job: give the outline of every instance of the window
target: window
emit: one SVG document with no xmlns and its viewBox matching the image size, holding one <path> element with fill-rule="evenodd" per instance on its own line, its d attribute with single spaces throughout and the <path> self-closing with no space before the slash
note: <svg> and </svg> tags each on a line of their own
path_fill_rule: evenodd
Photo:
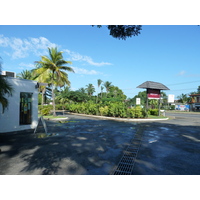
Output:
<svg viewBox="0 0 200 200">
<path fill-rule="evenodd" d="M 21 92 L 20 95 L 20 125 L 22 125 L 31 124 L 32 122 L 32 97 L 33 93 L 29 93 Z"/>
</svg>

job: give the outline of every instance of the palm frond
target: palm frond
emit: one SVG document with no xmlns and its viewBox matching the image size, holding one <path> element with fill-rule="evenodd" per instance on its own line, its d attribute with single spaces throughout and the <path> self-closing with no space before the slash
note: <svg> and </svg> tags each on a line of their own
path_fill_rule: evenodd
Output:
<svg viewBox="0 0 200 200">
<path fill-rule="evenodd" d="M 8 108 L 8 101 L 6 97 L 12 96 L 12 94 L 14 90 L 12 87 L 11 83 L 10 85 L 9 83 L 4 77 L 0 75 L 0 102 L 2 105 L 3 111 L 3 113 L 5 109 Z"/>
</svg>

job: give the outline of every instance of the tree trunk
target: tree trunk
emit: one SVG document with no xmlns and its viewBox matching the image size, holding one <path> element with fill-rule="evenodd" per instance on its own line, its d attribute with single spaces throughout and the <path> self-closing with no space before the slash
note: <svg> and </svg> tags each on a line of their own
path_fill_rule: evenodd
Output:
<svg viewBox="0 0 200 200">
<path fill-rule="evenodd" d="M 97 93 L 96 104 L 98 101 L 98 90 Z"/>
<path fill-rule="evenodd" d="M 42 91 L 42 102 L 41 103 L 43 108 L 44 104 L 44 96 L 46 88 L 45 87 Z"/>
<path fill-rule="evenodd" d="M 54 89 L 54 85 L 52 85 L 52 93 L 53 107 L 53 116 L 56 116 L 55 107 L 55 98 Z"/>
</svg>

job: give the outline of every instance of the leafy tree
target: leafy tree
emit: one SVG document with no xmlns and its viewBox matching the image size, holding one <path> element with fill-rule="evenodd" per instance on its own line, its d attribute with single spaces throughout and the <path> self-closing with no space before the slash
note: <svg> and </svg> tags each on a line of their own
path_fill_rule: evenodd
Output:
<svg viewBox="0 0 200 200">
<path fill-rule="evenodd" d="M 139 35 L 141 30 L 142 30 L 142 26 L 140 25 L 108 25 L 107 27 L 110 32 L 110 34 L 112 37 L 124 40 L 126 40 L 128 37 L 137 36 Z M 98 28 L 100 28 L 103 26 L 101 25 L 97 25 Z"/>
<path fill-rule="evenodd" d="M 1 59 L 0 62 L 0 103 L 2 106 L 2 110 L 4 114 L 5 109 L 8 108 L 9 103 L 7 97 L 12 96 L 12 92 L 14 91 L 12 87 L 9 83 L 1 74 Z"/>
<path fill-rule="evenodd" d="M 77 91 L 81 93 L 85 93 L 84 94 L 86 93 L 86 89 L 82 87 L 77 90 Z"/>
<path fill-rule="evenodd" d="M 200 94 L 200 86 L 198 86 L 197 91 L 198 94 Z"/>
<path fill-rule="evenodd" d="M 141 105 L 146 105 L 146 101 L 147 97 L 146 91 L 141 91 L 143 92 L 139 92 L 137 96 L 136 94 L 131 100 L 132 105 L 136 105 L 136 98 L 140 98 L 141 102 Z"/>
<path fill-rule="evenodd" d="M 55 91 L 55 100 L 58 101 L 59 104 L 62 104 L 62 107 L 64 111 L 64 107 L 65 103 L 66 103 L 70 100 L 67 98 L 67 96 L 69 92 L 69 87 L 65 87 L 64 89 L 59 91 L 58 89 L 56 90 Z"/>
<path fill-rule="evenodd" d="M 63 58 L 62 53 L 64 52 L 58 52 L 57 47 L 53 48 L 52 46 L 52 48 L 48 48 L 49 52 L 49 56 L 41 56 L 41 61 L 36 61 L 36 63 L 38 67 L 35 71 L 38 75 L 38 77 L 50 84 L 51 84 L 52 88 L 52 92 L 53 108 L 53 113 L 54 117 L 56 115 L 55 110 L 55 96 L 54 92 L 55 86 L 63 87 L 65 84 L 69 86 L 70 85 L 70 81 L 68 80 L 68 76 L 66 72 L 64 71 L 74 72 L 72 68 L 64 65 L 68 64 L 72 64 L 71 63 L 70 61 L 65 61 Z"/>
<path fill-rule="evenodd" d="M 92 84 L 88 84 L 87 86 L 86 84 L 86 90 L 88 95 L 91 96 L 92 96 L 95 91 L 95 89 L 93 85 Z"/>
<path fill-rule="evenodd" d="M 180 95 L 176 97 L 178 98 L 180 102 L 184 104 L 188 102 L 189 99 L 187 94 L 183 94 L 183 93 Z"/>
<path fill-rule="evenodd" d="M 88 95 L 85 93 L 83 93 L 79 91 L 71 91 L 67 94 L 67 98 L 70 100 L 71 100 L 75 102 L 87 102 L 85 101 L 89 100 Z"/>
<path fill-rule="evenodd" d="M 109 92 L 107 97 L 110 98 L 110 97 L 115 98 L 117 98 L 121 100 L 119 101 L 124 101 L 126 99 L 126 95 L 124 95 L 123 91 L 116 86 L 113 86 L 113 85 L 109 87 Z"/>
</svg>

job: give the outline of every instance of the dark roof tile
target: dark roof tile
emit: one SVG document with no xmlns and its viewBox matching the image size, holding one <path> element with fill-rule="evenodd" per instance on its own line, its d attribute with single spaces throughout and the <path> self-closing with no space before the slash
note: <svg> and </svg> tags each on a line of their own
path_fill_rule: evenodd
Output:
<svg viewBox="0 0 200 200">
<path fill-rule="evenodd" d="M 167 90 L 171 90 L 169 88 L 162 84 L 157 82 L 149 81 L 147 81 L 143 83 L 140 85 L 136 87 L 139 88 L 149 88 L 154 89 Z"/>
</svg>

